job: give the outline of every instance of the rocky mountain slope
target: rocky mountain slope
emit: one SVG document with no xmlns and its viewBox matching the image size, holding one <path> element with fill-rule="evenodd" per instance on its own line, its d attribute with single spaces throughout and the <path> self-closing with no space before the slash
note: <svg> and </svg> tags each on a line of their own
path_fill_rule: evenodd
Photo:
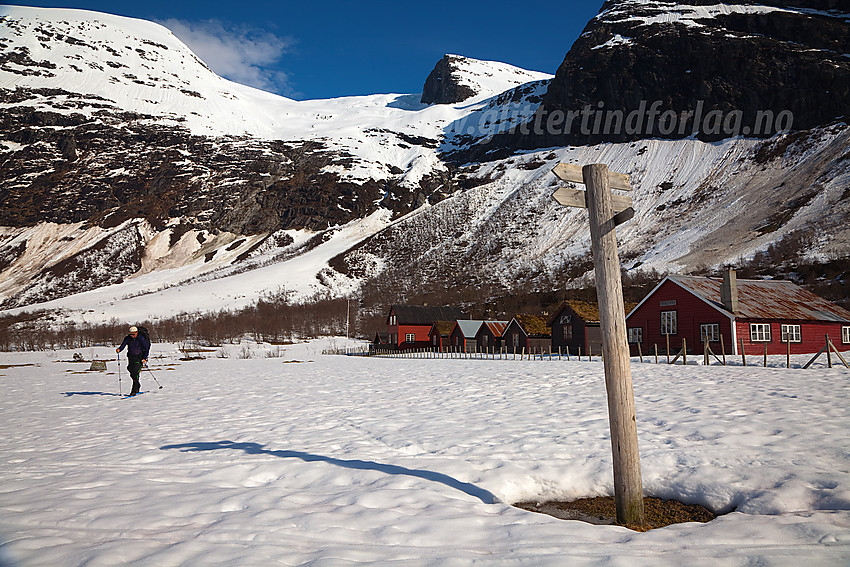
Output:
<svg viewBox="0 0 850 567">
<path fill-rule="evenodd" d="M 494 285 L 506 290 L 564 286 L 587 277 L 589 240 L 584 211 L 563 209 L 550 199 L 557 183 L 550 170 L 559 162 L 602 163 L 632 175 L 636 217 L 618 229 L 626 268 L 686 271 L 738 260 L 795 232 L 811 234 L 809 255 L 846 255 L 850 247 L 848 188 L 850 184 L 850 131 L 842 120 L 848 97 L 847 29 L 850 18 L 829 1 L 725 4 L 608 1 L 567 55 L 555 78 L 497 63 L 446 55 L 426 80 L 423 94 L 394 94 L 296 102 L 218 78 L 165 28 L 148 22 L 83 11 L 0 7 L 0 302 L 5 309 L 40 306 L 81 309 L 106 318 L 119 304 L 126 317 L 236 307 L 281 290 L 303 299 L 316 293 L 351 294 L 369 277 L 407 289 Z M 794 114 L 790 131 L 762 138 L 724 133 L 724 121 L 746 127 L 756 111 L 771 111 L 773 126 L 785 110 Z M 606 130 L 607 115 L 576 114 L 577 136 L 564 136 L 569 110 L 623 111 L 623 123 L 644 98 L 644 129 L 652 122 L 653 132 L 615 132 L 616 114 Z M 658 134 L 675 115 L 678 121 L 701 100 L 703 117 L 719 111 L 721 131 Z M 759 84 L 752 79 L 763 65 L 773 69 Z"/>
<path fill-rule="evenodd" d="M 850 115 L 850 7 L 836 0 L 741 0 L 727 5 L 706 0 L 671 2 L 652 0 L 608 0 L 569 50 L 550 85 L 535 116 L 538 124 L 556 124 L 525 133 L 516 132 L 494 142 L 494 146 L 531 148 L 633 140 L 655 137 L 674 139 L 692 137 L 712 141 L 739 135 L 768 138 L 785 129 L 808 130 Z"/>
</svg>

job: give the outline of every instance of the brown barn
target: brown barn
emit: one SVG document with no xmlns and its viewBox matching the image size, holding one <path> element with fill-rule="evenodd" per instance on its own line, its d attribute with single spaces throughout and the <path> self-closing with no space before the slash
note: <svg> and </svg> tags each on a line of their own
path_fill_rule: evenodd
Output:
<svg viewBox="0 0 850 567">
<path fill-rule="evenodd" d="M 432 349 L 438 351 L 442 351 L 450 345 L 450 336 L 455 324 L 455 321 L 436 321 L 429 332 L 429 343 Z"/>
<path fill-rule="evenodd" d="M 463 352 L 476 352 L 477 346 L 476 336 L 481 326 L 485 322 L 482 320 L 457 320 L 450 335 L 450 347 L 456 351 Z"/>
<path fill-rule="evenodd" d="M 498 352 L 503 345 L 503 335 L 509 321 L 484 321 L 476 334 L 475 338 L 477 346 L 479 352 Z"/>
<path fill-rule="evenodd" d="M 543 316 L 532 314 L 516 314 L 509 324 L 504 335 L 504 344 L 508 352 L 520 352 L 524 349 L 528 352 L 548 352 L 552 347 L 552 335 L 551 328 Z"/>
<path fill-rule="evenodd" d="M 548 321 L 551 332 L 551 342 L 553 350 L 561 349 L 572 354 L 583 354 L 592 353 L 601 354 L 601 334 L 598 304 L 580 301 L 566 301 L 560 307 Z"/>
</svg>

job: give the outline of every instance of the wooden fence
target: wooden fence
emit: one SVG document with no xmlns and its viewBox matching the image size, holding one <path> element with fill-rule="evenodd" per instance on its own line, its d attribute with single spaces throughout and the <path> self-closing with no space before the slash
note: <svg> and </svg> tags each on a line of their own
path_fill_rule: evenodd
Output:
<svg viewBox="0 0 850 567">
<path fill-rule="evenodd" d="M 588 352 L 583 357 L 580 349 L 577 355 L 570 355 L 569 351 L 547 349 L 513 350 L 491 348 L 483 351 L 468 352 L 456 347 L 444 348 L 426 348 L 402 350 L 381 348 L 373 345 L 366 347 L 352 347 L 341 349 L 331 349 L 322 351 L 322 355 L 338 355 L 393 358 L 506 360 L 579 360 L 601 360 L 602 356 Z M 809 360 L 802 368 L 807 369 L 822 355 L 826 353 L 828 367 L 833 368 L 832 353 L 836 356 L 845 367 L 850 368 L 846 360 L 826 335 L 824 347 Z M 703 346 L 703 365 L 709 366 L 714 359 L 721 365 L 727 365 L 727 356 L 725 352 L 725 345 L 721 345 L 721 355 L 716 355 L 706 341 Z M 671 360 L 674 351 L 666 348 L 666 364 L 677 364 L 680 359 L 682 364 L 687 365 L 688 354 L 687 342 L 683 338 L 681 348 Z M 654 345 L 653 353 L 644 354 L 638 342 L 637 347 L 640 362 L 646 362 L 643 358 L 648 358 L 650 362 L 654 359 L 655 364 L 659 364 L 659 353 L 658 344 Z M 747 356 L 744 352 L 743 339 L 741 339 L 741 361 L 743 366 L 748 366 Z M 791 368 L 790 342 L 788 344 L 786 358 L 786 367 Z M 762 366 L 768 367 L 767 343 L 765 344 Z M 754 357 L 750 355 L 751 363 Z"/>
</svg>

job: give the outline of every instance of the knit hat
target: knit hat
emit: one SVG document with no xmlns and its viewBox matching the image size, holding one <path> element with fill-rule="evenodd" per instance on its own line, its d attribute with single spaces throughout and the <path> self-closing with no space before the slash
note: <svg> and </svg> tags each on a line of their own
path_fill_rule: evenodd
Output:
<svg viewBox="0 0 850 567">
<path fill-rule="evenodd" d="M 131 333 L 138 332 L 138 328 L 136 326 L 132 326 L 129 328 L 129 332 Z"/>
</svg>

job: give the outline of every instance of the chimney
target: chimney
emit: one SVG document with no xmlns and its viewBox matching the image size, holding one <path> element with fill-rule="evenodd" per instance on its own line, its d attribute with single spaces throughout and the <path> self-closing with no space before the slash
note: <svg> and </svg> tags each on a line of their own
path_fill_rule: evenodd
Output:
<svg viewBox="0 0 850 567">
<path fill-rule="evenodd" d="M 721 289 L 721 300 L 726 310 L 734 313 L 739 310 L 738 299 L 737 279 L 735 270 L 731 268 L 724 272 L 723 279 L 723 283 Z"/>
</svg>

